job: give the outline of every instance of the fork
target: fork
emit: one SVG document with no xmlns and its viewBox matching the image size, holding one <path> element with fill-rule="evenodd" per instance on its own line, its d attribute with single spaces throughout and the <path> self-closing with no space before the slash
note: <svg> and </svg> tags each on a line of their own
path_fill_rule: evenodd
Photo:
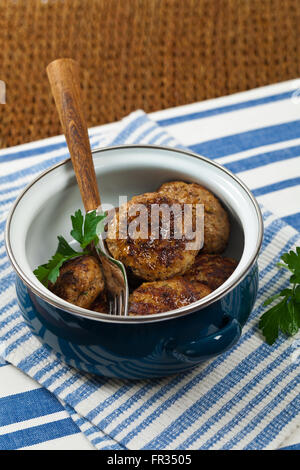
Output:
<svg viewBox="0 0 300 470">
<path fill-rule="evenodd" d="M 79 65 L 72 59 L 64 58 L 55 60 L 48 65 L 47 70 L 48 78 L 70 154 L 72 163 L 84 206 L 87 213 L 94 210 L 101 212 L 101 203 L 92 156 L 88 132 L 82 105 L 79 81 Z M 109 295 L 109 315 L 128 316 L 128 284 L 126 271 L 123 263 L 111 257 L 106 247 L 101 233 L 98 244 L 93 244 L 92 249 L 98 256 L 100 260 L 107 290 Z"/>
</svg>

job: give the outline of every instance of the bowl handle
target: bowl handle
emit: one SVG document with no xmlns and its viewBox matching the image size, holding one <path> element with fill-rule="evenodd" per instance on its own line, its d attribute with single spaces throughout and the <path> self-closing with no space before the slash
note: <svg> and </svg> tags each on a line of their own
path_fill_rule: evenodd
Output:
<svg viewBox="0 0 300 470">
<path fill-rule="evenodd" d="M 241 331 L 242 329 L 240 323 L 234 318 L 230 317 L 226 326 L 211 335 L 201 338 L 197 340 L 188 342 L 182 345 L 174 344 L 174 341 L 168 344 L 168 352 L 174 357 L 184 362 L 193 363 L 198 363 L 202 361 L 210 359 L 224 352 L 236 343 L 241 335 Z"/>
</svg>

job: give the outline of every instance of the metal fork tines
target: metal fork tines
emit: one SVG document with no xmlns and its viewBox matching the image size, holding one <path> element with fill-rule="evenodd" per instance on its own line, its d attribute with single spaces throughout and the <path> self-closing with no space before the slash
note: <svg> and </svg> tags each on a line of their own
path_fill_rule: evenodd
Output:
<svg viewBox="0 0 300 470">
<path fill-rule="evenodd" d="M 100 259 L 109 299 L 109 314 L 119 316 L 128 316 L 128 300 L 129 294 L 127 276 L 125 267 L 122 262 L 115 259 L 110 256 L 103 240 L 100 235 L 98 244 L 95 248 Z"/>
</svg>

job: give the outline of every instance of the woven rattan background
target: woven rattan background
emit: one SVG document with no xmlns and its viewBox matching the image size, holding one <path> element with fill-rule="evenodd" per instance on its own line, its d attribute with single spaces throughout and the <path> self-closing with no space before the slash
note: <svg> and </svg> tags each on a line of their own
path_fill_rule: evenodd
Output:
<svg viewBox="0 0 300 470">
<path fill-rule="evenodd" d="M 50 92 L 45 71 L 46 65 L 55 58 L 67 56 L 77 59 L 82 67 L 82 85 L 85 102 L 85 110 L 89 126 L 117 120 L 136 108 L 151 111 L 202 100 L 300 76 L 300 0 L 0 0 L 0 78 L 7 83 L 7 104 L 0 106 L 0 148 L 61 133 L 60 127 Z"/>
</svg>

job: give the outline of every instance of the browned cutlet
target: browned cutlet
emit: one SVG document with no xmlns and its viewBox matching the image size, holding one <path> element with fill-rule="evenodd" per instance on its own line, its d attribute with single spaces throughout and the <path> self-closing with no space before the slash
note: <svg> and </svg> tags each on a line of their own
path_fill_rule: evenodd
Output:
<svg viewBox="0 0 300 470">
<path fill-rule="evenodd" d="M 228 279 L 235 269 L 238 263 L 232 258 L 224 257 L 220 255 L 204 254 L 199 254 L 196 258 L 194 263 L 188 272 L 184 275 L 185 279 L 192 281 L 198 281 L 207 285 L 213 290 L 217 289 L 221 285 Z"/>
<path fill-rule="evenodd" d="M 182 277 L 179 276 L 172 279 L 161 281 L 149 282 L 145 282 L 130 295 L 129 302 L 129 315 L 133 316 L 138 315 L 148 315 L 170 311 L 187 305 L 199 300 L 213 291 L 208 286 L 196 281 L 191 283 Z"/>
<path fill-rule="evenodd" d="M 178 202 L 174 197 L 170 198 L 169 196 L 162 193 L 146 193 L 141 195 L 133 197 L 126 205 L 121 207 L 117 212 L 108 228 L 107 245 L 109 250 L 113 257 L 123 262 L 125 266 L 131 270 L 132 274 L 142 279 L 151 281 L 156 280 L 166 279 L 185 273 L 193 263 L 199 250 L 194 250 L 186 249 L 186 245 L 187 241 L 184 235 L 182 226 L 184 219 L 184 205 Z M 170 233 L 164 232 L 165 225 L 160 213 L 157 219 L 158 223 L 151 224 L 151 216 L 152 208 L 155 204 L 156 207 L 164 205 L 171 208 L 173 204 L 177 204 L 178 212 L 170 212 Z M 146 214 L 146 226 L 144 231 L 141 226 L 138 235 L 133 237 L 130 228 L 139 219 L 141 212 L 133 213 L 133 208 L 141 204 L 145 208 Z M 127 237 L 122 240 L 119 230 L 120 212 L 127 210 L 128 215 L 127 224 Z M 194 226 L 195 218 L 195 212 L 190 218 L 191 226 Z M 182 236 L 178 238 L 178 232 L 177 227 L 181 226 Z M 160 229 L 155 234 L 153 231 L 153 227 Z"/>
<path fill-rule="evenodd" d="M 109 313 L 109 307 L 107 297 L 105 292 L 102 292 L 96 299 L 92 304 L 89 309 L 100 313 Z"/>
<path fill-rule="evenodd" d="M 194 183 L 187 183 L 179 181 L 164 183 L 158 190 L 160 192 L 167 195 L 172 199 L 176 199 L 183 203 L 204 204 L 204 245 L 201 253 L 222 253 L 226 246 L 229 238 L 230 226 L 227 212 L 222 206 L 218 199 L 208 190 L 202 186 Z"/>
<path fill-rule="evenodd" d="M 104 289 L 104 278 L 98 261 L 94 256 L 84 255 L 65 262 L 60 270 L 60 274 L 55 284 L 51 288 L 52 292 L 63 299 L 73 304 L 83 308 L 89 308 L 96 298 Z"/>
</svg>

